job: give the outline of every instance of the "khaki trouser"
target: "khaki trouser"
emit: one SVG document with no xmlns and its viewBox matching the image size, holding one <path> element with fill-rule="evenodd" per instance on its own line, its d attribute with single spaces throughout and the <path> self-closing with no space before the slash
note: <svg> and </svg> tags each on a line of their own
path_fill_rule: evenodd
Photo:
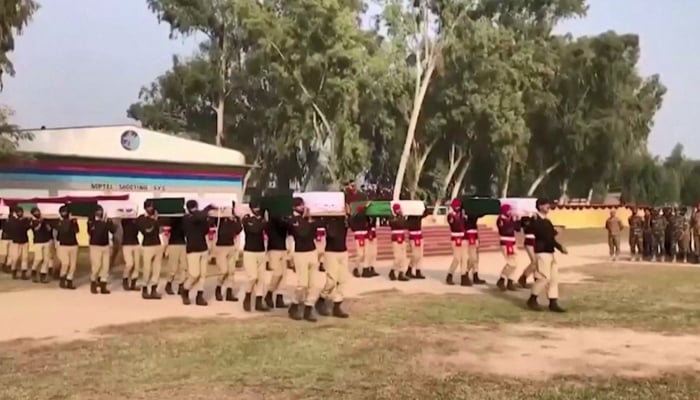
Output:
<svg viewBox="0 0 700 400">
<path fill-rule="evenodd" d="M 345 288 L 349 279 L 348 263 L 349 259 L 347 252 L 326 252 L 326 283 L 321 293 L 321 297 L 325 299 L 330 299 L 335 302 L 339 302 L 343 301 Z"/>
<path fill-rule="evenodd" d="M 373 267 L 376 262 L 377 258 L 377 239 L 376 238 L 372 239 L 368 239 L 366 242 L 365 251 L 365 265 L 368 267 Z"/>
<path fill-rule="evenodd" d="M 219 270 L 220 275 L 218 278 L 218 286 L 225 286 L 228 288 L 233 288 L 236 264 L 239 252 L 238 244 L 227 246 L 216 246 L 213 251 L 214 253 L 216 264 Z"/>
<path fill-rule="evenodd" d="M 506 279 L 512 279 L 512 275 L 516 272 L 517 264 L 514 246 L 515 246 L 515 242 L 513 242 L 512 247 L 505 245 L 501 245 L 501 251 L 505 261 L 505 264 L 500 273 L 500 277 Z"/>
<path fill-rule="evenodd" d="M 60 268 L 60 261 L 58 260 L 57 253 L 57 248 L 58 244 L 55 240 L 51 240 L 50 243 L 49 250 L 50 256 L 50 260 L 48 264 L 49 268 L 54 268 L 54 272 L 55 271 Z"/>
<path fill-rule="evenodd" d="M 34 257 L 32 266 L 32 270 L 41 274 L 46 274 L 48 271 L 49 265 L 51 261 L 51 254 L 50 250 L 51 246 L 51 242 L 44 243 L 34 243 Z"/>
<path fill-rule="evenodd" d="M 188 290 L 193 289 L 200 291 L 204 291 L 204 284 L 206 279 L 209 260 L 209 251 L 205 251 L 201 252 L 187 253 L 186 258 L 187 258 L 188 274 L 186 281 L 184 283 L 184 288 Z"/>
<path fill-rule="evenodd" d="M 123 272 L 123 279 L 138 279 L 140 273 L 142 269 L 142 265 L 141 248 L 139 245 L 123 245 L 122 248 L 123 257 L 125 262 L 125 266 Z"/>
<path fill-rule="evenodd" d="M 406 251 L 406 242 L 392 242 L 393 264 L 393 269 L 397 272 L 406 272 L 407 270 L 409 260 L 408 259 Z"/>
<path fill-rule="evenodd" d="M 262 296 L 265 290 L 265 275 L 267 259 L 267 254 L 264 252 L 255 252 L 243 251 L 243 265 L 246 275 L 246 279 L 245 292 L 253 294 L 256 296 Z"/>
<path fill-rule="evenodd" d="M 166 249 L 166 255 L 168 259 L 169 282 L 182 283 L 185 281 L 185 272 L 188 268 L 188 264 L 186 250 L 186 246 L 178 244 L 176 245 L 168 245 Z"/>
<path fill-rule="evenodd" d="M 318 263 L 323 264 L 325 260 L 325 252 L 326 240 L 325 236 L 324 236 L 319 239 L 315 239 L 316 253 L 317 251 Z"/>
<path fill-rule="evenodd" d="M 89 256 L 91 267 L 91 281 L 95 283 L 98 279 L 102 282 L 107 282 L 109 277 L 110 258 L 111 250 L 109 246 L 103 246 L 89 245 Z"/>
<path fill-rule="evenodd" d="M 10 263 L 12 270 L 16 270 L 19 264 L 22 271 L 28 270 L 28 261 L 29 247 L 28 243 L 18 244 L 20 243 L 10 243 L 9 254 Z"/>
<path fill-rule="evenodd" d="M 537 253 L 537 265 L 535 275 L 536 280 L 532 287 L 532 294 L 538 296 L 546 291 L 548 299 L 557 299 L 559 295 L 558 288 L 558 267 L 553 253 Z"/>
<path fill-rule="evenodd" d="M 693 231 L 693 243 L 695 254 L 700 260 L 700 231 L 694 230 Z"/>
<path fill-rule="evenodd" d="M 620 249 L 620 239 L 619 235 L 608 235 L 608 239 L 609 253 L 610 256 L 615 256 L 619 255 Z"/>
<path fill-rule="evenodd" d="M 422 269 L 422 262 L 423 258 L 424 250 L 422 239 L 416 239 L 410 239 L 409 243 L 411 251 L 410 256 L 410 260 L 409 264 L 412 269 L 417 270 Z"/>
<path fill-rule="evenodd" d="M 143 271 L 142 276 L 144 286 L 157 286 L 159 282 L 162 268 L 163 248 L 160 244 L 153 246 L 142 246 L 143 266 Z"/>
<path fill-rule="evenodd" d="M 9 264 L 10 259 L 9 258 L 9 249 L 11 244 L 11 240 L 0 240 L 0 264 Z"/>
<path fill-rule="evenodd" d="M 463 239 L 458 237 L 451 240 L 451 244 L 453 257 L 451 264 L 448 271 L 449 274 L 454 274 L 459 266 L 460 275 L 465 275 L 468 271 L 468 257 L 467 246 Z"/>
<path fill-rule="evenodd" d="M 476 244 L 471 245 L 467 244 L 467 267 L 470 272 L 477 273 L 479 269 L 479 254 L 478 250 L 479 248 L 479 243 L 477 240 Z"/>
<path fill-rule="evenodd" d="M 65 278 L 68 280 L 73 280 L 76 270 L 77 266 L 78 246 L 67 246 L 59 244 L 56 249 L 58 258 L 61 266 L 60 273 L 60 277 Z"/>
<path fill-rule="evenodd" d="M 287 250 L 269 250 L 267 253 L 269 266 L 271 271 L 271 276 L 268 291 L 274 292 L 278 290 L 281 283 L 285 275 L 287 260 Z"/>
<path fill-rule="evenodd" d="M 297 284 L 295 296 L 295 303 L 300 304 L 304 304 L 310 306 L 314 305 L 319 296 L 321 289 L 317 284 L 318 267 L 317 254 L 312 251 L 307 252 L 294 252 L 294 264 L 297 276 Z"/>
<path fill-rule="evenodd" d="M 290 264 L 293 265 L 293 256 L 294 252 L 295 244 L 294 238 L 290 235 L 291 236 L 287 236 L 286 243 L 286 247 L 287 249 L 285 257 L 285 261 Z"/>
<path fill-rule="evenodd" d="M 537 262 L 537 258 L 534 252 L 534 250 L 533 246 L 530 246 L 526 245 L 525 250 L 527 254 L 530 261 L 529 265 L 526 267 L 522 274 L 523 276 L 527 277 L 535 273 L 536 271 Z"/>
<path fill-rule="evenodd" d="M 355 246 L 355 256 L 353 260 L 353 268 L 360 270 L 365 267 L 370 264 L 366 264 L 366 256 L 367 254 L 366 247 L 369 241 L 365 238 L 354 238 Z"/>
</svg>

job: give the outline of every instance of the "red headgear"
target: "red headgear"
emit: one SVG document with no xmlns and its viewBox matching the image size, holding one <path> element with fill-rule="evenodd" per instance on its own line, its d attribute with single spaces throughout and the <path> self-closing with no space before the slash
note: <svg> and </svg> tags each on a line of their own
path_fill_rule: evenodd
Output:
<svg viewBox="0 0 700 400">
<path fill-rule="evenodd" d="M 511 206 L 508 204 L 502 204 L 501 207 L 501 214 L 503 215 L 507 215 L 510 210 L 511 210 Z"/>
<path fill-rule="evenodd" d="M 365 206 L 363 205 L 358 205 L 356 209 L 358 213 L 360 213 L 364 211 L 365 210 Z"/>
<path fill-rule="evenodd" d="M 462 202 L 458 199 L 453 199 L 451 203 L 451 207 L 454 209 L 458 209 L 462 207 Z"/>
<path fill-rule="evenodd" d="M 392 210 L 395 212 L 397 212 L 401 210 L 401 207 L 399 203 L 394 203 L 392 206 Z"/>
</svg>

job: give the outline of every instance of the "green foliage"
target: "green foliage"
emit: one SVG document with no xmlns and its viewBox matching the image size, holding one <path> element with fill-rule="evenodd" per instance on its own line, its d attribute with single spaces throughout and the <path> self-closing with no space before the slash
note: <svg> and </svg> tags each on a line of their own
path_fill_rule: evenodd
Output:
<svg viewBox="0 0 700 400">
<path fill-rule="evenodd" d="M 9 55 L 15 48 L 15 36 L 22 34 L 23 30 L 31 20 L 32 16 L 39 9 L 39 4 L 32 0 L 3 0 L 0 6 L 0 91 L 2 88 L 2 74 L 14 75 L 15 71 Z"/>
<path fill-rule="evenodd" d="M 553 35 L 552 28 L 561 20 L 585 15 L 588 6 L 584 0 L 549 0 L 541 1 L 447 0 L 411 3 L 400 0 L 382 0 L 374 27 L 363 26 L 367 5 L 358 0 L 216 0 L 147 0 L 159 20 L 169 23 L 174 34 L 204 33 L 207 39 L 198 53 L 188 59 L 174 59 L 173 68 L 141 91 L 140 101 L 129 108 L 128 115 L 146 126 L 240 149 L 256 168 L 252 179 L 262 187 L 273 181 L 280 186 L 297 185 L 307 189 L 322 188 L 354 177 L 384 184 L 394 181 L 399 166 L 406 165 L 406 189 L 408 196 L 440 201 L 466 191 L 515 196 L 543 194 L 556 197 L 602 195 L 611 187 L 621 187 L 626 196 L 644 201 L 671 201 L 679 197 L 688 172 L 663 167 L 647 155 L 646 142 L 666 90 L 657 76 L 645 77 L 638 75 L 639 41 L 636 35 L 611 32 L 581 38 Z M 400 153 L 406 142 L 410 152 Z"/>
</svg>

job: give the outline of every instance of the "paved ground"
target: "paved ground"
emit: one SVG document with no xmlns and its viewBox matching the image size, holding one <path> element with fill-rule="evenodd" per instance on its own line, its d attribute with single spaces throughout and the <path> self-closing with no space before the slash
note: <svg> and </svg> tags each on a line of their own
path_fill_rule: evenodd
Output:
<svg viewBox="0 0 700 400">
<path fill-rule="evenodd" d="M 261 315 L 243 312 L 240 302 L 236 303 L 216 302 L 211 299 L 209 307 L 183 306 L 178 296 L 168 296 L 160 301 L 143 301 L 137 292 L 122 292 L 115 281 L 112 295 L 91 295 L 87 286 L 83 285 L 74 291 L 51 289 L 20 291 L 0 294 L 0 341 L 24 338 L 42 338 L 58 340 L 66 340 L 91 337 L 91 330 L 101 327 L 166 318 L 189 317 L 222 317 L 247 318 Z M 394 283 L 386 278 L 389 262 L 381 263 L 378 267 L 383 276 L 370 279 L 351 279 L 346 295 L 350 297 L 357 297 L 366 293 L 393 289 L 408 293 L 476 293 L 489 289 L 497 278 L 503 263 L 500 253 L 483 253 L 480 262 L 481 276 L 489 282 L 489 287 L 469 288 L 445 285 L 443 281 L 451 257 L 435 257 L 424 260 L 424 271 L 428 280 Z M 571 246 L 569 255 L 558 255 L 557 260 L 561 268 L 565 268 L 606 261 L 607 245 Z M 582 278 L 574 273 L 563 273 L 560 280 L 571 282 Z M 527 263 L 527 256 L 521 252 L 518 258 L 520 268 L 524 268 Z M 207 295 L 211 296 L 213 281 L 207 284 Z"/>
</svg>

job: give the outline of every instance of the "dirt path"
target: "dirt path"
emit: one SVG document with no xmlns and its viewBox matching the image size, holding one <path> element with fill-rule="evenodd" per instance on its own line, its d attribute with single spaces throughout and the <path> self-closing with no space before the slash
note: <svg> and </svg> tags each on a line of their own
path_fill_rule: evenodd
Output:
<svg viewBox="0 0 700 400">
<path fill-rule="evenodd" d="M 447 373 L 453 374 L 457 370 L 539 380 L 565 375 L 584 376 L 601 376 L 648 377 L 676 371 L 687 373 L 700 371 L 700 336 L 668 336 L 655 333 L 644 333 L 623 329 L 613 329 L 609 330 L 580 328 L 568 329 L 519 325 L 501 326 L 496 332 L 492 329 L 467 327 L 461 337 L 441 338 L 450 350 L 449 354 L 424 353 L 419 360 L 426 370 L 439 375 Z M 432 338 L 440 333 L 430 333 Z"/>
<path fill-rule="evenodd" d="M 177 296 L 169 296 L 160 301 L 143 301 L 138 293 L 121 291 L 114 282 L 112 295 L 91 295 L 85 284 L 74 291 L 68 291 L 56 289 L 28 290 L 0 294 L 0 341 L 4 341 L 22 338 L 43 338 L 57 340 L 68 340 L 90 337 L 94 328 L 174 317 L 218 317 L 248 318 L 256 315 L 243 312 L 240 303 L 219 303 L 210 299 L 209 307 L 183 306 Z M 379 264 L 379 270 L 383 276 L 371 279 L 351 279 L 346 295 L 351 298 L 367 293 L 395 289 L 407 293 L 428 293 L 432 294 L 455 293 L 478 293 L 485 288 L 464 288 L 457 286 L 447 286 L 443 282 L 446 271 L 451 261 L 451 257 L 437 257 L 424 260 L 424 271 L 429 279 L 403 283 L 391 282 L 386 277 L 389 263 Z M 557 257 L 557 261 L 562 268 L 584 265 L 599 261 L 590 258 L 594 256 L 604 259 L 607 249 L 604 245 L 590 245 L 570 248 L 570 255 Z M 503 263 L 501 255 L 497 253 L 486 253 L 481 255 L 480 265 L 482 278 L 493 284 L 497 278 Z M 576 282 L 586 278 L 580 274 L 563 272 L 559 278 L 564 282 Z M 527 264 L 527 256 L 521 252 L 518 259 L 521 269 Z M 212 294 L 214 282 L 209 281 L 206 293 Z M 290 290 L 291 278 L 286 281 L 286 289 Z"/>
</svg>

